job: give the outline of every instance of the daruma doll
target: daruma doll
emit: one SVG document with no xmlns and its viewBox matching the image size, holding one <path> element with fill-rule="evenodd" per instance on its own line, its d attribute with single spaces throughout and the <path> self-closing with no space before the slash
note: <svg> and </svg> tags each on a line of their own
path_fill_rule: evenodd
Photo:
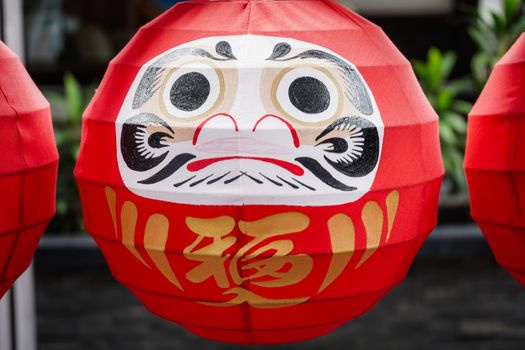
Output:
<svg viewBox="0 0 525 350">
<path fill-rule="evenodd" d="M 142 29 L 111 65 L 85 116 L 81 151 L 76 173 L 85 211 L 86 226 L 99 245 L 116 279 L 126 285 L 152 312 L 206 338 L 228 342 L 253 344 L 294 342 L 323 335 L 364 313 L 404 278 L 419 247 L 436 224 L 437 201 L 443 170 L 440 155 L 437 118 L 417 83 L 409 64 L 379 28 L 332 1 L 194 1 L 179 4 Z"/>
<path fill-rule="evenodd" d="M 0 299 L 13 283 L 29 266 L 38 243 L 45 228 L 55 212 L 56 172 L 57 172 L 58 156 L 54 138 L 49 104 L 32 81 L 20 60 L 0 41 L 0 135 L 1 139 L 0 146 Z"/>
<path fill-rule="evenodd" d="M 486 237 L 499 263 L 519 280 L 525 288 L 525 33 L 496 66 L 485 88 L 470 114 L 465 165 L 471 197 L 471 213 Z"/>
</svg>

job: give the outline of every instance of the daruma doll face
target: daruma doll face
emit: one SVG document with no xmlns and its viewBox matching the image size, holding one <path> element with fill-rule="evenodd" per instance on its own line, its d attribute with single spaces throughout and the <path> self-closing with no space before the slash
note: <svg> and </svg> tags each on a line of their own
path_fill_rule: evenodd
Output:
<svg viewBox="0 0 525 350">
<path fill-rule="evenodd" d="M 158 200 L 187 204 L 230 205 L 261 204 L 304 205 L 306 196 L 312 199 L 306 204 L 313 206 L 353 202 L 368 192 L 376 174 L 380 158 L 383 135 L 383 123 L 372 93 L 355 66 L 326 48 L 287 38 L 248 35 L 244 36 L 210 37 L 183 44 L 156 57 L 143 66 L 128 93 L 118 117 L 116 132 L 119 168 L 127 188 L 138 195 Z"/>
<path fill-rule="evenodd" d="M 358 52 L 379 47 L 364 36 L 353 55 L 323 46 L 321 32 L 314 35 L 316 44 L 289 31 L 280 35 L 243 34 L 244 28 L 234 35 L 188 35 L 188 39 L 157 35 L 157 31 L 182 18 L 168 14 L 142 31 L 112 65 L 85 117 L 83 141 L 76 173 L 83 202 L 86 225 L 103 252 L 115 277 L 132 291 L 152 312 L 204 337 L 227 342 L 256 344 L 298 341 L 324 335 L 365 312 L 404 277 L 417 250 L 435 225 L 437 200 L 443 171 L 440 157 L 436 117 L 421 92 L 406 60 L 386 44 L 387 54 L 375 54 L 366 60 Z M 213 6 L 236 7 L 241 2 L 189 3 L 174 7 Z M 250 6 L 284 6 L 285 2 L 260 2 L 250 2 Z M 300 6 L 313 6 L 322 2 L 308 1 Z M 382 35 L 372 40 L 385 40 Z"/>
</svg>

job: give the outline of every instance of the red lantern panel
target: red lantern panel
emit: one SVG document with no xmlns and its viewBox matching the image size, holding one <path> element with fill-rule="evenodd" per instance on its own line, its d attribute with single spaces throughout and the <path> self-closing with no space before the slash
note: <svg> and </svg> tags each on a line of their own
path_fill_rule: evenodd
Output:
<svg viewBox="0 0 525 350">
<path fill-rule="evenodd" d="M 55 193 L 58 156 L 54 140 L 49 104 L 34 84 L 20 61 L 4 44 L 0 43 L 0 129 L 2 140 L 0 149 L 0 297 L 9 289 L 12 284 L 29 266 L 41 235 L 55 211 Z"/>
<path fill-rule="evenodd" d="M 487 84 L 469 117 L 469 129 L 465 165 L 471 196 L 472 216 L 478 223 L 492 248 L 499 263 L 510 272 L 525 286 L 525 109 L 525 35 L 522 35 L 517 42 L 496 66 Z"/>
<path fill-rule="evenodd" d="M 83 203 L 86 228 L 96 240 L 117 280 L 129 288 L 150 311 L 206 338 L 234 343 L 266 344 L 293 342 L 320 336 L 363 314 L 404 278 L 421 244 L 436 225 L 437 204 L 443 169 L 440 154 L 437 117 L 422 92 L 407 60 L 398 52 L 381 30 L 333 1 L 197 1 L 180 3 L 140 31 L 122 53 L 113 61 L 85 117 L 82 145 L 76 175 Z"/>
</svg>

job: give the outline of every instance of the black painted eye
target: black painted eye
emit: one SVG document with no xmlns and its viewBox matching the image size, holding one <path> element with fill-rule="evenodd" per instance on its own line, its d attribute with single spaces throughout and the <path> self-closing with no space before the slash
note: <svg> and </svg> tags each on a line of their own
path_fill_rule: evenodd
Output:
<svg viewBox="0 0 525 350">
<path fill-rule="evenodd" d="M 172 104 L 178 109 L 185 112 L 189 112 L 194 111 L 202 107 L 209 97 L 211 88 L 208 79 L 203 74 L 196 72 L 190 72 L 192 73 L 187 73 L 181 76 L 176 80 L 171 88 L 169 97 Z"/>
<path fill-rule="evenodd" d="M 142 113 L 126 121 L 122 126 L 121 141 L 121 154 L 128 167 L 134 171 L 145 172 L 157 166 L 164 161 L 168 154 L 167 142 L 173 138 L 173 131 L 167 123 L 154 114 L 146 113 Z"/>
<path fill-rule="evenodd" d="M 325 84 L 319 80 L 313 77 L 301 77 L 294 80 L 290 85 L 288 92 L 290 102 L 299 110 L 307 114 L 318 114 L 327 110 L 330 105 L 330 94 Z"/>
<path fill-rule="evenodd" d="M 379 159 L 380 144 L 378 131 L 376 126 L 368 120 L 358 117 L 347 117 L 337 120 L 318 136 L 317 141 L 335 132 L 338 133 L 338 137 L 332 137 L 321 142 L 316 146 L 323 147 L 323 152 L 326 152 L 325 159 L 331 166 L 344 175 L 351 177 L 362 177 L 367 175 L 375 169 Z"/>
</svg>

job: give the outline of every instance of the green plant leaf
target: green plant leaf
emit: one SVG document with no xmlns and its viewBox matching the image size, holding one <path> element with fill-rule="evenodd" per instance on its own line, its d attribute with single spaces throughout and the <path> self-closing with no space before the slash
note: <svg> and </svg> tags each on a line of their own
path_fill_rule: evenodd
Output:
<svg viewBox="0 0 525 350">
<path fill-rule="evenodd" d="M 66 73 L 64 77 L 64 83 L 65 95 L 68 103 L 69 109 L 69 114 L 71 119 L 74 123 L 78 123 L 81 119 L 83 111 L 83 105 L 82 90 L 80 85 L 77 79 L 70 73 Z"/>
<path fill-rule="evenodd" d="M 467 120 L 461 115 L 457 113 L 450 111 L 445 112 L 442 117 L 443 118 L 443 122 L 450 126 L 456 133 L 457 137 L 461 135 L 462 136 L 466 135 L 467 127 Z"/>
<path fill-rule="evenodd" d="M 456 144 L 456 137 L 454 132 L 450 125 L 447 124 L 441 121 L 440 124 L 440 136 L 442 143 L 443 144 L 447 146 L 452 146 Z"/>
<path fill-rule="evenodd" d="M 525 31 L 525 10 L 523 0 L 500 0 L 503 7 L 503 13 L 492 12 L 489 19 L 485 19 L 478 11 L 472 13 L 470 22 L 472 23 L 468 30 L 469 35 L 477 45 L 479 50 L 474 56 L 471 63 L 472 74 L 480 90 L 487 81 L 490 72 L 496 63 L 509 49 L 521 33 Z"/>
<path fill-rule="evenodd" d="M 67 134 L 66 132 L 60 130 L 56 130 L 54 134 L 55 134 L 55 137 L 56 143 L 59 148 L 66 144 L 68 139 Z"/>
<path fill-rule="evenodd" d="M 481 33 L 479 29 L 474 27 L 471 27 L 467 29 L 467 30 L 470 36 L 477 45 L 481 51 L 487 52 L 491 52 L 491 48 L 483 33 Z"/>
<path fill-rule="evenodd" d="M 520 0 L 504 0 L 503 6 L 504 10 L 504 15 L 506 22 L 510 24 L 519 12 L 522 6 L 522 1 Z"/>
<path fill-rule="evenodd" d="M 475 79 L 478 84 L 479 89 L 483 88 L 484 85 L 488 78 L 488 71 L 489 67 L 487 55 L 483 52 L 479 52 L 473 56 L 471 64 L 472 72 Z"/>
<path fill-rule="evenodd" d="M 455 53 L 453 52 L 448 52 L 444 54 L 443 54 L 442 58 L 441 69 L 441 80 L 447 80 L 452 72 L 452 71 L 455 66 L 457 61 L 457 57 Z"/>
<path fill-rule="evenodd" d="M 452 104 L 451 109 L 454 111 L 464 115 L 468 115 L 471 111 L 473 106 L 472 103 L 466 101 L 460 100 L 454 100 Z"/>
<path fill-rule="evenodd" d="M 56 210 L 58 215 L 63 215 L 68 212 L 67 211 L 69 206 L 67 201 L 62 199 L 57 199 L 56 206 Z"/>
<path fill-rule="evenodd" d="M 472 91 L 473 85 L 472 80 L 466 78 L 450 80 L 450 76 L 456 63 L 456 55 L 452 52 L 442 52 L 436 48 L 431 48 L 428 52 L 427 61 L 413 61 L 414 70 L 422 86 L 429 101 L 440 117 L 440 139 L 443 156 L 443 160 L 447 176 L 454 184 L 454 188 L 461 188 L 464 181 L 462 166 L 462 155 L 464 151 L 467 125 L 466 116 L 471 106 L 467 102 L 457 99 L 457 95 Z"/>
<path fill-rule="evenodd" d="M 449 109 L 452 103 L 455 96 L 452 90 L 445 87 L 444 87 L 438 92 L 435 104 L 435 109 L 437 110 L 438 114 L 440 114 Z"/>
<path fill-rule="evenodd" d="M 441 83 L 442 79 L 442 54 L 440 50 L 434 47 L 429 50 L 428 54 L 427 69 L 427 80 L 429 87 L 431 91 L 435 91 Z"/>
<path fill-rule="evenodd" d="M 415 73 L 420 83 L 423 87 L 424 89 L 428 88 L 427 77 L 427 67 L 425 62 L 414 60 L 412 65 Z"/>
<path fill-rule="evenodd" d="M 513 43 L 525 30 L 525 17 L 523 14 L 509 30 L 509 34 Z"/>
<path fill-rule="evenodd" d="M 446 86 L 451 92 L 455 97 L 459 94 L 466 93 L 470 91 L 473 87 L 472 80 L 468 78 L 464 78 L 460 79 L 457 79 L 453 81 L 448 82 Z"/>
<path fill-rule="evenodd" d="M 445 170 L 445 172 L 447 175 L 453 172 L 453 168 L 454 166 L 453 162 L 448 155 L 449 153 L 447 148 L 443 148 L 442 150 L 443 158 L 443 163 Z"/>
<path fill-rule="evenodd" d="M 504 33 L 506 26 L 506 22 L 505 17 L 496 12 L 491 12 L 491 19 L 492 17 L 494 31 L 500 36 L 503 32 Z"/>
</svg>

